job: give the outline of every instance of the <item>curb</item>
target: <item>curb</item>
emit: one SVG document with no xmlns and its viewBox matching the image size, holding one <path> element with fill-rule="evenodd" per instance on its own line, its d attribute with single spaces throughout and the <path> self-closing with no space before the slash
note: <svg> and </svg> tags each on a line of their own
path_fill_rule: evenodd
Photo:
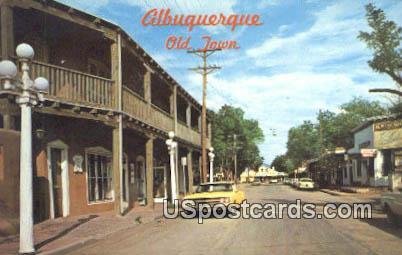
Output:
<svg viewBox="0 0 402 255">
<path fill-rule="evenodd" d="M 328 190 L 320 189 L 321 192 L 329 194 L 335 196 L 340 196 L 343 194 L 340 194 L 337 192 L 332 191 Z"/>
<path fill-rule="evenodd" d="M 83 240 L 82 240 L 71 243 L 56 249 L 49 251 L 41 252 L 38 254 L 47 255 L 51 255 L 55 254 L 60 255 L 66 254 L 73 251 L 78 249 L 86 245 L 88 245 L 96 242 L 99 239 L 92 238 L 88 238 Z"/>
<path fill-rule="evenodd" d="M 93 236 L 88 238 L 77 241 L 71 243 L 49 251 L 38 251 L 38 254 L 45 255 L 62 255 L 73 252 L 74 251 L 86 245 L 89 245 L 95 243 L 100 240 L 105 238 L 118 232 L 130 229 L 136 227 L 136 225 L 117 230 L 103 235 L 99 234 Z M 143 224 L 147 224 L 158 220 L 162 218 L 163 216 L 164 215 L 159 215 L 154 217 L 150 220 L 139 224 L 137 225 Z"/>
</svg>

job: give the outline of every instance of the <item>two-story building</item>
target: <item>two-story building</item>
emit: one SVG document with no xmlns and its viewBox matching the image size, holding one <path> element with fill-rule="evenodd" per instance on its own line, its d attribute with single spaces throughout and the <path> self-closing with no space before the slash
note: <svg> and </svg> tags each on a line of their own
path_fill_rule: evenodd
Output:
<svg viewBox="0 0 402 255">
<path fill-rule="evenodd" d="M 180 192 L 192 191 L 193 180 L 200 180 L 201 125 L 200 121 L 201 105 L 120 27 L 103 19 L 51 0 L 11 0 L 1 2 L 1 58 L 15 60 L 15 47 L 23 42 L 31 45 L 35 51 L 30 72 L 33 78 L 43 76 L 49 80 L 50 88 L 42 107 L 34 108 L 33 117 L 34 201 L 35 220 L 40 221 L 45 219 L 113 210 L 120 213 L 141 205 L 152 206 L 154 202 L 160 202 L 170 194 L 170 176 L 168 151 L 165 142 L 169 131 L 174 131 L 178 147 L 177 161 L 180 169 L 180 158 L 187 157 L 187 166 L 183 177 L 182 171 L 177 171 Z M 16 95 L 0 85 L 0 214 L 18 217 L 20 112 L 16 100 Z M 210 138 L 211 129 L 207 132 Z"/>
</svg>

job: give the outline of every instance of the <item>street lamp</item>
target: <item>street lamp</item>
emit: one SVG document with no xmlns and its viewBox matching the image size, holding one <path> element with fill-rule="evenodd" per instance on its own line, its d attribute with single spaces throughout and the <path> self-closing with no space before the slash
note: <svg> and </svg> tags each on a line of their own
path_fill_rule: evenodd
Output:
<svg viewBox="0 0 402 255">
<path fill-rule="evenodd" d="M 213 163 L 215 155 L 214 152 L 213 154 L 214 149 L 215 148 L 211 147 L 210 146 L 208 155 L 210 159 L 210 168 L 209 173 L 210 181 L 212 184 L 213 180 Z"/>
<path fill-rule="evenodd" d="M 33 227 L 33 182 L 32 159 L 32 107 L 39 105 L 39 103 L 44 101 L 44 95 L 49 86 L 49 82 L 41 76 L 33 81 L 29 76 L 29 63 L 32 59 L 34 55 L 34 50 L 30 45 L 23 43 L 16 47 L 17 60 L 21 63 L 21 70 L 22 74 L 20 79 L 17 78 L 17 67 L 12 61 L 4 60 L 0 62 L 0 78 L 3 84 L 5 90 L 12 90 L 18 93 L 16 101 L 19 105 L 21 109 L 21 126 L 20 149 L 20 243 L 19 254 L 31 254 L 35 253 Z"/>
<path fill-rule="evenodd" d="M 169 139 L 166 140 L 166 144 L 168 147 L 170 158 L 171 181 L 171 186 L 172 200 L 172 204 L 177 198 L 177 189 L 176 182 L 175 163 L 175 154 L 177 147 L 177 141 L 176 143 L 173 139 L 175 135 L 173 131 L 171 131 L 168 133 Z"/>
</svg>

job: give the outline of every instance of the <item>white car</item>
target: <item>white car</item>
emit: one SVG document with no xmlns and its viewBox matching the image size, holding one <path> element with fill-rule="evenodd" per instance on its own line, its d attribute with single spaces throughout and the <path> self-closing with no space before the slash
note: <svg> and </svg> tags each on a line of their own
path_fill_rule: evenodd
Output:
<svg viewBox="0 0 402 255">
<path fill-rule="evenodd" d="M 402 226 L 402 194 L 401 192 L 397 193 L 391 192 L 393 193 L 386 193 L 382 195 L 381 200 L 381 205 L 388 218 L 390 222 L 397 225 L 398 226 Z"/>
<path fill-rule="evenodd" d="M 272 179 L 268 182 L 273 183 L 278 183 L 278 180 L 276 179 Z"/>
<path fill-rule="evenodd" d="M 309 178 L 301 178 L 298 183 L 297 186 L 298 190 L 299 189 L 314 190 L 316 187 L 316 186 L 313 180 Z"/>
</svg>

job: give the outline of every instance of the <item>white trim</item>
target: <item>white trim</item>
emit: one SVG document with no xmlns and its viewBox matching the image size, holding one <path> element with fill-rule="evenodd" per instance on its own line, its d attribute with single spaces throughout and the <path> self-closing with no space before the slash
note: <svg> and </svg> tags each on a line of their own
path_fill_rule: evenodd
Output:
<svg viewBox="0 0 402 255">
<path fill-rule="evenodd" d="M 64 141 L 58 140 L 47 143 L 47 157 L 48 171 L 49 187 L 49 191 L 50 213 L 51 219 L 55 219 L 54 210 L 54 200 L 52 171 L 51 158 L 51 150 L 52 148 L 61 150 L 61 167 L 62 171 L 61 175 L 62 179 L 62 211 L 63 217 L 67 217 L 70 213 L 70 205 L 69 182 L 68 159 L 68 145 L 63 142 Z"/>
</svg>

